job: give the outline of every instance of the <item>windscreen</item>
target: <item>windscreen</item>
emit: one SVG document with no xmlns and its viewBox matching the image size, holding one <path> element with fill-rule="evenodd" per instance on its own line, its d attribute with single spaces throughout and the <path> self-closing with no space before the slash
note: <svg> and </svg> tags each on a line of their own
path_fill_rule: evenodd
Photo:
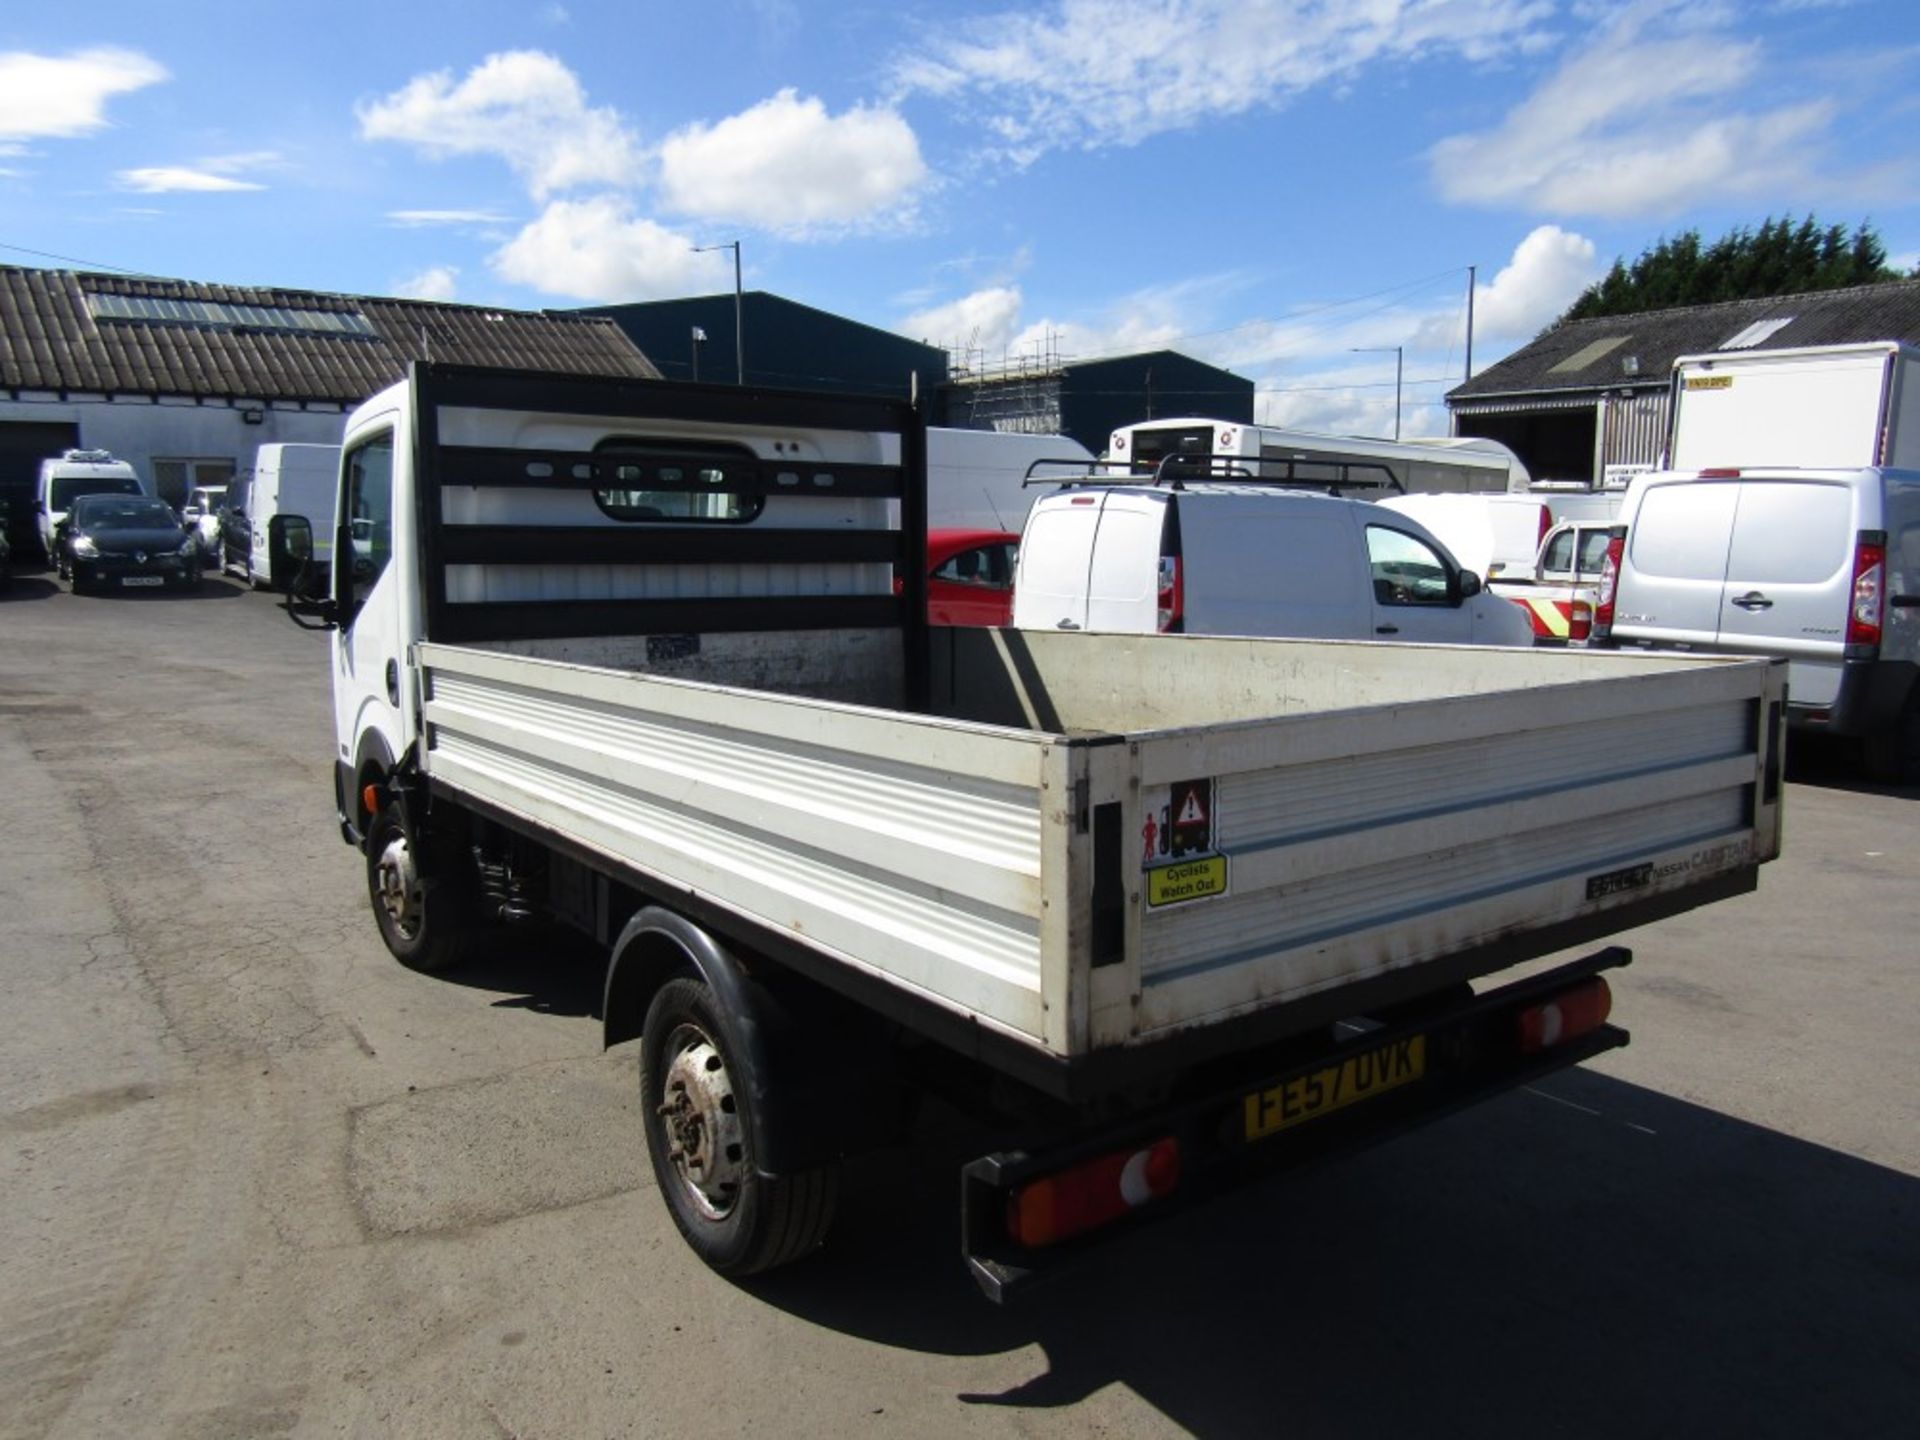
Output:
<svg viewBox="0 0 1920 1440">
<path fill-rule="evenodd" d="M 50 509 L 59 512 L 71 510 L 73 501 L 83 496 L 99 494 L 116 494 L 139 495 L 141 491 L 137 480 L 125 477 L 74 477 L 54 477 L 49 488 Z"/>
</svg>

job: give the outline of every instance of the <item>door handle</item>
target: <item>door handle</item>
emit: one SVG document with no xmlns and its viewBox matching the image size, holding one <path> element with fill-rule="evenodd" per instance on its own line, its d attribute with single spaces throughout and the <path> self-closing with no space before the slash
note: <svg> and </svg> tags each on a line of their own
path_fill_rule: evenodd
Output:
<svg viewBox="0 0 1920 1440">
<path fill-rule="evenodd" d="M 1391 625 L 1382 625 L 1376 627 L 1376 634 L 1390 635 L 1399 633 L 1399 627 Z"/>
<path fill-rule="evenodd" d="M 1079 624 L 1069 619 L 1060 619 L 1056 625 L 1056 629 L 1077 631 L 1082 628 Z"/>
<path fill-rule="evenodd" d="M 1772 608 L 1773 602 L 1761 593 L 1757 591 L 1752 591 L 1747 594 L 1733 599 L 1730 603 L 1749 612 Z"/>
</svg>

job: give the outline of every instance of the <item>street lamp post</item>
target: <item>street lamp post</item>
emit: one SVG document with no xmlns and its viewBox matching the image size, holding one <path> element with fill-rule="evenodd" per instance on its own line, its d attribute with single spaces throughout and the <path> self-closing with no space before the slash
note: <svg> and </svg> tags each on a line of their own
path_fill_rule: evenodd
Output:
<svg viewBox="0 0 1920 1440">
<path fill-rule="evenodd" d="M 1404 346 L 1392 347 L 1352 347 L 1349 353 L 1395 353 L 1396 359 L 1395 406 L 1394 441 L 1401 439 L 1401 418 Z"/>
<path fill-rule="evenodd" d="M 693 247 L 695 254 L 731 249 L 734 256 L 737 382 L 744 387 L 744 352 L 742 296 L 741 243 L 738 239 L 733 241 Z"/>
<path fill-rule="evenodd" d="M 691 346 L 692 380 L 697 382 L 699 377 L 699 362 L 700 346 L 708 339 L 705 330 L 699 326 L 691 326 Z"/>
</svg>

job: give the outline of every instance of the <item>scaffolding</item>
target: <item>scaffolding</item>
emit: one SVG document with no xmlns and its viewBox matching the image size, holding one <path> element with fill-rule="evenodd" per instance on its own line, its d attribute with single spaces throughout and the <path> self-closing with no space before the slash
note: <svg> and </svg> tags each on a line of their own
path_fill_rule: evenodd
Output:
<svg viewBox="0 0 1920 1440">
<path fill-rule="evenodd" d="M 1023 434 L 1056 434 L 1062 431 L 1061 394 L 1066 362 L 1058 347 L 1058 332 L 1048 328 L 1043 337 L 1017 355 L 1004 352 L 997 360 L 988 361 L 982 348 L 970 342 L 950 347 L 946 422 L 953 427 Z"/>
</svg>

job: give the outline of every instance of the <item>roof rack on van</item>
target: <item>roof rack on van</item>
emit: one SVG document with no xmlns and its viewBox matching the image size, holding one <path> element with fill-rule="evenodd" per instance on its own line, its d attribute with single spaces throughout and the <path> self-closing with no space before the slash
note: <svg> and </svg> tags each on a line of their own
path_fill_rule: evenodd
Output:
<svg viewBox="0 0 1920 1440">
<path fill-rule="evenodd" d="M 1169 454 L 1158 461 L 1150 475 L 1127 467 L 1125 462 L 1099 461 L 1037 461 L 1030 465 L 1022 486 L 1050 482 L 1068 488 L 1078 485 L 1149 485 L 1158 489 L 1164 481 L 1172 490 L 1183 490 L 1187 481 L 1224 481 L 1337 494 L 1347 490 L 1372 489 L 1405 493 L 1405 488 L 1389 466 L 1377 461 L 1253 457 L 1223 453 L 1207 454 Z M 1036 477 L 1035 471 L 1044 466 L 1072 466 L 1087 473 L 1062 477 Z M 1335 472 L 1330 476 L 1303 476 L 1298 473 L 1300 466 Z"/>
</svg>

